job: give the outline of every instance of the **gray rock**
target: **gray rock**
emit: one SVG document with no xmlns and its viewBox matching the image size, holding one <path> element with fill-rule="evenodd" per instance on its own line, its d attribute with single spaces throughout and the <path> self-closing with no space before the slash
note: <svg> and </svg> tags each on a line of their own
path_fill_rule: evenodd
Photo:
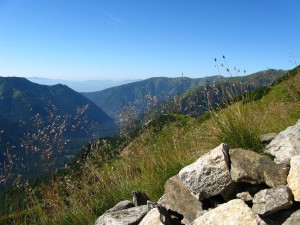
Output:
<svg viewBox="0 0 300 225">
<path fill-rule="evenodd" d="M 157 208 L 158 203 L 148 200 L 147 202 L 148 210 L 149 211 L 154 208 Z"/>
<path fill-rule="evenodd" d="M 288 185 L 292 192 L 294 197 L 294 200 L 299 202 L 300 200 L 300 156 L 293 156 L 291 160 L 291 166 L 289 174 L 287 179 Z"/>
<path fill-rule="evenodd" d="M 264 216 L 272 214 L 283 209 L 286 209 L 291 207 L 293 203 L 292 199 L 293 197 L 291 192 L 289 188 L 285 186 L 281 186 L 277 187 L 263 190 L 259 192 L 254 196 L 252 210 L 256 213 Z"/>
<path fill-rule="evenodd" d="M 219 206 L 216 208 L 209 211 L 202 216 L 197 219 L 189 225 L 261 225 L 266 224 L 259 217 L 254 214 L 251 210 L 243 201 L 239 199 L 235 199 L 228 202 Z"/>
<path fill-rule="evenodd" d="M 275 162 L 278 163 L 283 163 L 288 164 L 290 163 L 290 159 L 294 156 L 300 155 L 300 119 L 296 124 L 296 125 L 288 127 L 287 129 L 279 133 L 274 140 L 272 140 L 270 144 L 266 146 L 266 152 L 274 156 L 275 156 Z"/>
<path fill-rule="evenodd" d="M 99 217 L 96 222 L 95 225 L 138 225 L 143 218 L 147 213 L 148 209 L 147 205 L 142 205 L 144 206 L 139 206 L 117 211 L 106 213 Z"/>
<path fill-rule="evenodd" d="M 229 168 L 229 159 L 228 154 L 229 148 L 226 144 L 222 144 L 204 155 L 195 162 L 188 166 L 183 168 L 179 173 L 179 177 L 182 182 L 187 186 L 189 190 L 199 197 L 199 200 L 213 196 L 221 193 L 227 186 L 231 184 L 231 178 Z"/>
<path fill-rule="evenodd" d="M 201 215 L 203 214 L 202 209 L 202 205 L 201 203 L 196 196 L 192 194 L 186 186 L 182 183 L 177 175 L 169 179 L 165 184 L 165 190 L 163 200 L 164 198 L 163 205 L 167 208 L 173 210 L 183 215 L 185 220 L 181 221 L 185 224 L 189 224 Z"/>
<path fill-rule="evenodd" d="M 122 201 L 117 204 L 112 208 L 106 211 L 105 213 L 114 212 L 114 211 L 118 211 L 129 208 L 134 207 L 134 205 L 132 201 L 125 200 L 123 201 Z"/>
<path fill-rule="evenodd" d="M 244 182 L 248 183 L 257 184 L 264 183 L 271 187 L 275 187 L 281 185 L 285 185 L 286 183 L 287 175 L 285 170 L 282 166 L 277 164 L 270 159 L 266 156 L 264 156 L 252 151 L 241 149 L 230 149 L 229 153 L 231 162 L 231 179 L 236 182 Z"/>
<path fill-rule="evenodd" d="M 238 193 L 236 196 L 237 198 L 242 200 L 247 203 L 251 202 L 253 201 L 253 197 L 251 196 L 249 192 L 240 192 L 242 193 Z"/>
<path fill-rule="evenodd" d="M 292 215 L 291 213 L 291 216 L 281 225 L 300 225 L 300 210 L 295 211 Z"/>
</svg>

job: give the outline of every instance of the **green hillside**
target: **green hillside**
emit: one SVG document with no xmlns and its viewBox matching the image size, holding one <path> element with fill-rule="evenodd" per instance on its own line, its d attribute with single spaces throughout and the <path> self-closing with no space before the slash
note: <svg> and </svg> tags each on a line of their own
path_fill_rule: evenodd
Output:
<svg viewBox="0 0 300 225">
<path fill-rule="evenodd" d="M 70 164 L 68 170 L 61 171 L 53 176 L 43 183 L 29 185 L 17 190 L 2 192 L 1 197 L 2 202 L 6 202 L 1 209 L 1 217 L 0 221 L 4 224 L 93 224 L 98 216 L 121 200 L 130 199 L 132 190 L 139 190 L 145 192 L 153 200 L 158 200 L 163 193 L 163 186 L 166 180 L 177 173 L 183 166 L 187 165 L 222 142 L 228 143 L 232 148 L 241 147 L 260 152 L 262 147 L 258 140 L 259 135 L 271 132 L 278 132 L 295 123 L 300 117 L 300 96 L 298 91 L 300 87 L 300 66 L 287 74 L 274 85 L 270 85 L 269 91 L 258 99 L 251 99 L 253 95 L 246 95 L 237 103 L 235 98 L 225 106 L 211 110 L 202 116 L 194 118 L 180 114 L 174 114 L 164 115 L 154 120 L 138 132 L 132 135 L 130 139 L 104 139 L 86 146 L 73 164 Z M 18 194 L 23 196 L 21 200 L 17 198 Z M 13 192 L 15 198 L 11 197 Z"/>
<path fill-rule="evenodd" d="M 171 100 L 175 97 L 183 94 L 187 91 L 198 87 L 202 90 L 204 85 L 207 84 L 216 83 L 225 81 L 229 82 L 234 79 L 237 82 L 250 87 L 255 88 L 267 85 L 284 75 L 285 71 L 279 70 L 270 70 L 272 69 L 241 77 L 233 77 L 213 76 L 195 79 L 183 77 L 173 78 L 165 78 L 161 77 L 157 78 L 152 78 L 145 80 L 107 89 L 97 92 L 87 92 L 82 94 L 94 102 L 109 115 L 118 120 L 123 109 L 129 106 L 135 108 L 140 113 L 145 113 L 147 106 L 147 100 L 146 96 L 154 97 L 155 96 L 157 100 L 157 104 L 163 103 L 167 100 Z"/>
</svg>

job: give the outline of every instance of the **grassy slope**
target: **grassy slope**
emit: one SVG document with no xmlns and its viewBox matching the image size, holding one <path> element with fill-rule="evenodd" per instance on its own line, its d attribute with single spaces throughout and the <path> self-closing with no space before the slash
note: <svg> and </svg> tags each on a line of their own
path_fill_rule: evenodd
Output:
<svg viewBox="0 0 300 225">
<path fill-rule="evenodd" d="M 84 95 L 94 102 L 109 115 L 118 120 L 124 106 L 133 106 L 137 109 L 139 113 L 143 113 L 147 107 L 147 103 L 145 97 L 147 95 L 156 96 L 159 103 L 165 102 L 168 99 L 172 99 L 179 94 L 185 93 L 186 91 L 205 84 L 227 80 L 232 80 L 232 77 L 213 76 L 200 78 L 193 79 L 184 77 L 172 78 L 168 78 L 162 77 L 152 78 L 137 82 L 123 85 L 107 89 L 97 92 L 91 92 L 83 93 Z M 241 82 L 248 85 L 250 84 L 257 87 L 271 83 L 283 75 L 286 71 L 278 70 L 268 70 L 262 71 L 246 76 L 240 77 L 234 77 L 235 82 Z"/>
<path fill-rule="evenodd" d="M 222 142 L 227 142 L 233 147 L 246 147 L 257 139 L 260 134 L 271 132 L 278 132 L 295 123 L 300 117 L 300 102 L 298 96 L 298 91 L 300 87 L 299 69 L 297 67 L 297 75 L 274 86 L 262 99 L 245 104 L 239 103 L 232 105 L 228 108 L 206 114 L 200 118 L 194 119 L 179 115 L 169 123 L 163 126 L 157 121 L 155 125 L 144 131 L 123 150 L 122 156 L 105 164 L 100 169 L 101 159 L 95 154 L 93 160 L 88 160 L 83 166 L 83 175 L 79 178 L 68 177 L 64 180 L 56 180 L 52 187 L 48 186 L 41 187 L 43 199 L 42 204 L 36 204 L 35 213 L 27 211 L 11 216 L 14 224 L 22 223 L 26 225 L 24 218 L 31 218 L 27 224 L 94 224 L 95 219 L 107 209 L 123 199 L 130 199 L 132 190 L 138 190 L 146 192 L 152 200 L 158 200 L 163 193 L 163 186 L 166 180 L 177 173 L 184 166 L 190 163 Z M 29 198 L 30 202 L 36 203 L 35 196 L 33 191 Z M 255 150 L 259 150 L 257 145 L 249 145 Z M 9 219 L 4 217 L 1 222 L 6 223 Z M 32 215 L 26 217 L 26 213 Z"/>
</svg>

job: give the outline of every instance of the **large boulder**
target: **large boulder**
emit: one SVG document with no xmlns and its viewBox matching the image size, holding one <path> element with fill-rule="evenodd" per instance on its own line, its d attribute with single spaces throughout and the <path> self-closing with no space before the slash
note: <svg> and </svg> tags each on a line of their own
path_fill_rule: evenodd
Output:
<svg viewBox="0 0 300 225">
<path fill-rule="evenodd" d="M 212 150 L 208 153 L 204 155 L 195 162 L 188 166 L 183 168 L 179 173 L 179 177 L 182 182 L 186 185 L 191 192 L 198 196 L 199 200 L 220 194 L 227 186 L 231 184 L 231 178 L 229 168 L 229 157 L 228 153 L 230 148 L 225 144 L 221 144 L 221 145 Z"/>
<path fill-rule="evenodd" d="M 284 163 L 288 164 L 290 163 L 290 159 L 294 156 L 300 155 L 300 119 L 296 124 L 296 125 L 288 127 L 287 129 L 279 133 L 274 140 L 272 140 L 270 144 L 266 146 L 266 152 L 274 156 L 275 156 L 275 162 L 280 163 Z"/>
<path fill-rule="evenodd" d="M 193 221 L 201 215 L 203 214 L 202 209 L 202 205 L 201 203 L 196 196 L 192 194 L 188 188 L 182 183 L 177 175 L 169 179 L 165 184 L 165 188 L 163 205 L 167 208 L 171 209 L 183 215 L 185 220 L 181 221 L 185 224 L 188 224 Z"/>
<path fill-rule="evenodd" d="M 291 160 L 291 166 L 287 180 L 289 188 L 290 188 L 294 196 L 294 200 L 296 201 L 300 201 L 300 156 L 293 156 Z"/>
<path fill-rule="evenodd" d="M 97 219 L 95 225 L 138 225 L 146 214 L 147 214 L 148 210 L 148 206 L 146 205 L 142 205 L 144 206 L 139 206 L 126 209 L 118 211 L 108 212 L 110 213 L 105 213 Z"/>
<path fill-rule="evenodd" d="M 266 156 L 264 156 L 252 151 L 241 149 L 230 149 L 229 153 L 231 162 L 231 169 L 230 171 L 231 175 L 231 179 L 236 182 L 244 182 L 253 184 L 257 184 L 264 183 L 271 187 L 275 187 L 281 185 L 285 185 L 286 183 L 287 175 L 283 166 L 276 163 Z"/>
<path fill-rule="evenodd" d="M 239 199 L 235 199 L 228 202 L 219 206 L 216 208 L 209 211 L 202 216 L 197 219 L 192 223 L 189 225 L 260 225 L 265 224 L 259 217 L 255 215 L 247 205 L 243 201 Z"/>
<path fill-rule="evenodd" d="M 267 189 L 263 190 L 254 195 L 252 210 L 256 213 L 263 216 L 269 215 L 279 211 L 283 209 L 287 209 L 291 207 L 293 203 L 293 197 L 291 192 L 289 188 L 285 186 L 279 186 L 279 187 Z"/>
</svg>

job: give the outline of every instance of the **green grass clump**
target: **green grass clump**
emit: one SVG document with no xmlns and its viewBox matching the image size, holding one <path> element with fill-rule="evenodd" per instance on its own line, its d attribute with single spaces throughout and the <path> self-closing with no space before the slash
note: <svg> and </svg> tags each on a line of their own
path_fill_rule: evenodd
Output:
<svg viewBox="0 0 300 225">
<path fill-rule="evenodd" d="M 248 108 L 244 104 L 238 103 L 229 108 L 214 116 L 213 118 L 213 122 L 216 129 L 215 138 L 220 142 L 227 143 L 232 148 L 243 148 L 256 151 L 257 152 L 263 152 L 263 147 L 260 142 L 259 137 L 260 129 L 258 126 L 258 124 L 252 123 L 252 119 Z"/>
</svg>

